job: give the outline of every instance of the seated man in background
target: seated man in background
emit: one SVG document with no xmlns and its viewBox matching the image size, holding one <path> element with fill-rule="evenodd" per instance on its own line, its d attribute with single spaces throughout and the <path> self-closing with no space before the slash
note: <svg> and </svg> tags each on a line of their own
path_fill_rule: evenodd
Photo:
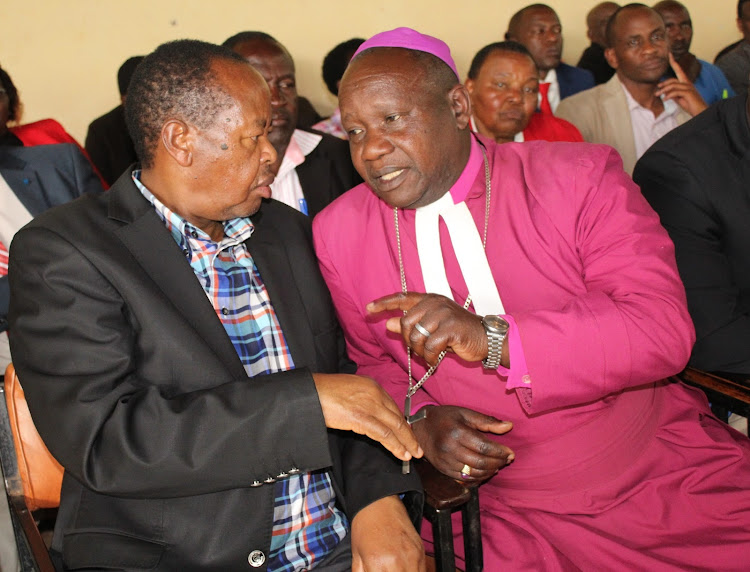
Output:
<svg viewBox="0 0 750 572">
<path fill-rule="evenodd" d="M 578 63 L 577 67 L 590 71 L 593 75 L 597 85 L 607 82 L 614 74 L 614 69 L 608 63 L 604 53 L 606 46 L 606 26 L 609 19 L 620 6 L 616 3 L 607 1 L 598 4 L 588 12 L 586 20 L 587 26 L 587 36 L 591 42 L 590 46 L 584 50 Z"/>
<path fill-rule="evenodd" d="M 559 18 L 552 8 L 543 4 L 533 4 L 522 9 L 512 16 L 505 36 L 505 40 L 513 40 L 525 46 L 531 54 L 537 65 L 540 76 L 540 110 L 544 113 L 554 114 L 561 100 L 595 85 L 592 73 L 566 64 L 561 61 L 563 45 L 562 28 Z"/>
<path fill-rule="evenodd" d="M 243 57 L 265 78 L 271 91 L 272 127 L 269 137 L 277 153 L 277 158 L 272 167 L 275 179 L 271 186 L 273 198 L 286 204 L 306 214 L 312 218 L 334 199 L 361 181 L 352 165 L 346 143 L 331 135 L 297 129 L 298 103 L 294 62 L 287 49 L 271 36 L 262 32 L 241 32 L 225 41 L 224 45 Z"/>
<path fill-rule="evenodd" d="M 119 68 L 117 78 L 121 104 L 104 115 L 94 120 L 89 126 L 85 142 L 85 148 L 97 168 L 110 187 L 122 173 L 133 163 L 137 161 L 137 157 L 134 146 L 125 121 L 124 106 L 130 81 L 137 66 L 144 56 L 134 56 L 125 61 Z"/>
<path fill-rule="evenodd" d="M 226 48 L 192 40 L 165 43 L 140 63 L 127 94 L 126 118 L 141 163 L 128 178 L 121 177 L 107 194 L 82 199 L 43 214 L 17 233 L 10 252 L 11 303 L 10 326 L 13 357 L 34 421 L 50 451 L 65 469 L 52 550 L 60 569 L 239 570 L 251 568 L 274 571 L 313 568 L 328 571 L 372 569 L 422 570 L 424 553 L 399 495 L 411 502 L 419 489 L 413 475 L 401 475 L 401 463 L 377 443 L 350 431 L 375 437 L 403 461 L 421 453 L 413 434 L 391 399 L 373 380 L 351 374 L 330 299 L 314 258 L 308 218 L 276 201 L 268 201 L 275 151 L 268 138 L 271 122 L 270 94 L 264 79 L 244 60 Z"/>
<path fill-rule="evenodd" d="M 333 96 L 338 97 L 338 89 L 341 78 L 347 66 L 353 55 L 359 47 L 364 41 L 364 39 L 358 38 L 353 38 L 337 45 L 325 56 L 322 67 L 322 75 L 328 90 Z M 330 117 L 315 124 L 312 128 L 315 130 L 330 134 L 342 139 L 347 139 L 347 136 L 341 125 L 340 110 L 337 106 L 333 113 Z"/>
<path fill-rule="evenodd" d="M 664 19 L 671 54 L 677 63 L 695 87 L 708 106 L 716 102 L 736 95 L 721 70 L 716 66 L 706 61 L 698 59 L 690 50 L 693 33 L 692 20 L 686 7 L 676 0 L 663 0 L 652 6 Z"/>
<path fill-rule="evenodd" d="M 11 360 L 7 336 L 9 300 L 10 296 L 7 264 L 8 250 L 17 231 L 34 217 L 52 207 L 66 203 L 86 193 L 101 193 L 103 189 L 90 164 L 76 146 L 71 144 L 27 146 L 0 146 L 0 373 L 4 372 Z"/>
<path fill-rule="evenodd" d="M 366 181 L 332 203 L 313 221 L 316 250 L 359 373 L 371 374 L 410 414 L 421 413 L 412 425 L 428 460 L 446 475 L 467 481 L 488 479 L 479 491 L 486 570 L 631 570 L 698 569 L 744 570 L 750 550 L 750 441 L 711 416 L 703 392 L 663 378 L 684 368 L 695 338 L 670 239 L 613 150 L 605 146 L 540 142 L 501 146 L 470 133 L 470 101 L 445 43 L 403 28 L 375 36 L 363 44 L 342 79 L 339 101 L 355 164 Z"/>
<path fill-rule="evenodd" d="M 692 83 L 671 57 L 664 22 L 658 13 L 643 4 L 629 4 L 617 10 L 608 22 L 606 32 L 608 47 L 605 54 L 616 73 L 607 83 L 575 95 L 561 103 L 556 114 L 576 125 L 587 142 L 608 144 L 619 152 L 626 172 L 631 173 L 637 159 L 660 137 L 705 109 L 706 105 Z M 677 77 L 663 80 L 671 64 Z"/>
<path fill-rule="evenodd" d="M 750 263 L 750 202 L 748 198 L 748 182 L 750 175 L 750 99 L 745 95 L 720 102 L 693 120 L 669 133 L 648 150 L 637 163 L 633 175 L 643 194 L 659 215 L 675 246 L 677 265 L 687 293 L 688 308 L 696 330 L 696 341 L 689 364 L 702 370 L 728 374 L 746 384 L 750 383 Z"/>
<path fill-rule="evenodd" d="M 539 74 L 534 60 L 524 46 L 512 41 L 504 41 L 485 46 L 473 58 L 465 85 L 471 97 L 472 109 L 472 130 L 493 139 L 498 143 L 538 140 L 582 142 L 583 138 L 574 125 L 553 115 L 536 111 L 539 88 Z"/>
<path fill-rule="evenodd" d="M 90 164 L 76 146 L 71 144 L 28 146 L 0 145 L 0 372 L 4 372 L 11 359 L 7 335 L 10 292 L 8 277 L 8 249 L 17 230 L 46 209 L 69 201 L 87 192 L 102 193 L 102 187 Z M 12 525 L 7 507 L 6 496 L 3 492 L 0 497 L 0 570 L 13 572 L 19 568 Z"/>
</svg>

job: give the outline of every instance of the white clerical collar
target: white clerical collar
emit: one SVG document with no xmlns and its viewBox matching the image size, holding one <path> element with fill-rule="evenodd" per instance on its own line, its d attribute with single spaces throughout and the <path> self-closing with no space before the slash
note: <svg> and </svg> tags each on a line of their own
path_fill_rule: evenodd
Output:
<svg viewBox="0 0 750 572">
<path fill-rule="evenodd" d="M 442 217 L 446 224 L 459 266 L 472 299 L 475 311 L 478 315 L 495 314 L 504 314 L 504 308 L 486 256 L 482 238 L 464 199 L 456 203 L 453 195 L 446 193 L 438 200 L 415 211 L 415 231 L 420 262 L 426 292 L 439 294 L 454 299 L 447 277 L 440 241 L 439 219 Z"/>
</svg>

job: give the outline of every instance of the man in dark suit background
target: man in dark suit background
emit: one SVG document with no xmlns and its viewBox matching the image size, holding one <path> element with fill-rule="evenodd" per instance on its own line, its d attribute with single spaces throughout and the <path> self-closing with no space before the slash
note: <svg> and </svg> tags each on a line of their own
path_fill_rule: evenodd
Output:
<svg viewBox="0 0 750 572">
<path fill-rule="evenodd" d="M 688 306 L 697 336 L 689 364 L 702 370 L 724 373 L 746 385 L 750 379 L 750 223 L 750 104 L 746 94 L 717 103 L 687 123 L 671 131 L 651 147 L 637 163 L 633 175 L 634 181 L 639 184 L 645 197 L 656 211 L 674 243 L 678 268 L 686 289 Z"/>
<path fill-rule="evenodd" d="M 585 49 L 577 63 L 577 67 L 591 72 L 597 85 L 607 82 L 614 75 L 615 71 L 609 64 L 604 54 L 606 47 L 606 26 L 609 19 L 620 6 L 614 2 L 606 1 L 598 4 L 589 11 L 586 18 L 587 28 L 587 36 L 591 42 L 590 46 Z"/>
<path fill-rule="evenodd" d="M 563 45 L 562 28 L 558 15 L 551 7 L 543 4 L 533 4 L 520 10 L 511 17 L 504 39 L 517 41 L 527 48 L 536 62 L 540 75 L 540 108 L 542 112 L 554 113 L 559 102 L 563 99 L 578 92 L 594 87 L 594 79 L 591 72 L 565 64 L 561 61 Z"/>
<path fill-rule="evenodd" d="M 309 219 L 280 203 L 268 200 L 275 152 L 269 141 L 271 114 L 269 91 L 262 77 L 240 57 L 220 46 L 185 40 L 163 45 L 140 64 L 129 92 L 125 113 L 142 165 L 132 173 L 125 173 L 105 196 L 85 199 L 46 213 L 18 232 L 10 253 L 12 351 L 34 420 L 50 450 L 66 469 L 52 551 L 65 567 L 90 569 L 213 570 L 312 568 L 335 571 L 353 568 L 423 570 L 424 551 L 398 494 L 418 500 L 416 476 L 402 475 L 400 461 L 422 454 L 399 409 L 373 380 L 353 375 L 330 299 L 312 251 Z M 377 438 L 387 450 L 361 435 Z"/>
<path fill-rule="evenodd" d="M 66 203 L 86 193 L 102 193 L 102 187 L 89 163 L 74 144 L 59 144 L 28 147 L 0 146 L 0 256 L 8 248 L 17 230 L 36 216 L 52 207 Z M 0 370 L 4 371 L 10 360 L 5 332 L 8 328 L 9 284 L 6 269 L 0 269 L 0 344 Z"/>
<path fill-rule="evenodd" d="M 224 45 L 240 55 L 256 68 L 266 80 L 271 91 L 272 119 L 273 128 L 269 136 L 278 156 L 273 168 L 276 177 L 272 186 L 273 198 L 313 217 L 339 195 L 360 183 L 361 179 L 352 164 L 347 143 L 331 135 L 298 129 L 298 101 L 294 62 L 288 50 L 273 37 L 263 32 L 251 31 L 239 33 L 225 41 Z"/>
<path fill-rule="evenodd" d="M 125 61 L 118 71 L 118 86 L 121 100 L 121 104 L 104 115 L 94 120 L 89 126 L 85 143 L 86 150 L 94 164 L 110 187 L 126 168 L 137 160 L 136 152 L 125 121 L 124 107 L 131 78 L 137 66 L 144 56 L 134 56 Z"/>
<path fill-rule="evenodd" d="M 7 268 L 7 249 L 16 231 L 33 217 L 54 206 L 68 202 L 86 192 L 100 193 L 102 188 L 89 163 L 76 146 L 72 144 L 29 146 L 0 146 L 0 378 L 11 360 L 7 336 L 7 318 L 10 296 Z M 13 531 L 5 495 L 1 494 L 0 502 L 0 570 L 12 572 L 18 569 L 18 562 Z"/>
</svg>

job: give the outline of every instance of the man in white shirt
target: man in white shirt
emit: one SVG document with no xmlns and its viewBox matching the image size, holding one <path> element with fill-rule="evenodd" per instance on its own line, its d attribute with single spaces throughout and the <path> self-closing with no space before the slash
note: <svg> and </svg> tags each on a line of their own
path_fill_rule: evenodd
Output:
<svg viewBox="0 0 750 572">
<path fill-rule="evenodd" d="M 605 56 L 617 73 L 606 83 L 575 95 L 560 103 L 556 114 L 576 125 L 586 141 L 611 145 L 620 153 L 626 172 L 631 173 L 638 158 L 659 138 L 706 108 L 706 104 L 692 83 L 671 57 L 664 22 L 657 12 L 643 4 L 629 4 L 617 10 L 608 23 L 606 37 L 608 45 Z M 663 80 L 671 65 L 677 77 Z"/>
<path fill-rule="evenodd" d="M 338 196 L 362 181 L 352 166 L 347 143 L 333 136 L 297 129 L 298 113 L 298 101 L 294 61 L 286 48 L 273 37 L 262 32 L 242 32 L 226 40 L 224 44 L 247 60 L 265 79 L 271 91 L 272 119 L 272 130 L 269 137 L 278 157 L 272 169 L 276 176 L 272 186 L 272 197 L 312 217 Z"/>
</svg>

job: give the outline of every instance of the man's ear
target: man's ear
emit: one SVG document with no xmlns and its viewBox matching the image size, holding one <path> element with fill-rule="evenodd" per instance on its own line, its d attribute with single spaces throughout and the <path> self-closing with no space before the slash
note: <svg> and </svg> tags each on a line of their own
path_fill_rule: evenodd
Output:
<svg viewBox="0 0 750 572">
<path fill-rule="evenodd" d="M 471 104 L 469 92 L 463 84 L 456 84 L 451 90 L 448 95 L 449 101 L 459 129 L 464 129 L 469 125 L 471 114 Z"/>
<path fill-rule="evenodd" d="M 619 64 L 618 65 L 618 61 L 614 48 L 606 48 L 604 52 L 605 57 L 608 63 L 613 69 L 617 69 Z"/>
<path fill-rule="evenodd" d="M 194 129 L 183 121 L 178 119 L 170 119 L 162 125 L 161 136 L 161 143 L 168 154 L 182 167 L 189 167 L 192 163 L 193 141 Z"/>
</svg>

